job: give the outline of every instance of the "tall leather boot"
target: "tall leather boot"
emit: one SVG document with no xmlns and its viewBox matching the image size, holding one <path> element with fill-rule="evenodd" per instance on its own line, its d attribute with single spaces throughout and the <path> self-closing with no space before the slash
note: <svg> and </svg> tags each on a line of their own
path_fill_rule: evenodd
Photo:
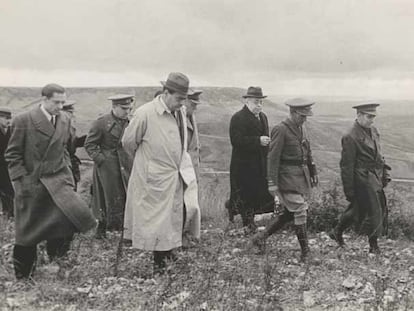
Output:
<svg viewBox="0 0 414 311">
<path fill-rule="evenodd" d="M 252 246 L 257 247 L 261 253 L 264 253 L 265 240 L 271 235 L 280 229 L 287 223 L 292 220 L 293 220 L 293 214 L 287 210 L 285 209 L 283 214 L 280 215 L 271 220 L 271 222 L 266 226 L 265 230 L 262 231 L 257 233 L 252 237 L 251 242 Z"/>
<path fill-rule="evenodd" d="M 376 254 L 380 254 L 381 252 L 379 248 L 377 240 L 377 236 L 370 236 L 368 240 L 369 242 L 369 253 Z"/>
<path fill-rule="evenodd" d="M 306 224 L 301 224 L 303 225 L 295 225 L 295 230 L 301 249 L 301 257 L 300 259 L 302 262 L 306 262 L 309 256 L 310 250 L 308 244 L 308 240 L 307 233 Z"/>
<path fill-rule="evenodd" d="M 28 246 L 14 245 L 13 254 L 13 261 L 16 279 L 29 279 L 32 275 L 34 271 L 37 257 L 37 246 Z"/>
</svg>

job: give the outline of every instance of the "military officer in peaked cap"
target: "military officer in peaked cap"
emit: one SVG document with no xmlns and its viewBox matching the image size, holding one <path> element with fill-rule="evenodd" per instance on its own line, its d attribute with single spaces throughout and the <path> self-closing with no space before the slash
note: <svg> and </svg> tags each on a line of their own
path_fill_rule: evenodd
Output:
<svg viewBox="0 0 414 311">
<path fill-rule="evenodd" d="M 377 254 L 380 253 L 377 240 L 379 236 L 385 233 L 387 225 L 387 215 L 386 198 L 383 190 L 391 180 L 389 173 L 391 169 L 385 162 L 380 146 L 380 137 L 378 131 L 373 125 L 374 120 L 377 114 L 376 108 L 380 105 L 376 103 L 358 105 L 353 107 L 357 113 L 357 118 L 353 126 L 349 132 L 342 137 L 342 151 L 340 163 L 342 183 L 346 198 L 350 203 L 348 207 L 341 216 L 338 224 L 329 235 L 333 239 L 342 247 L 345 245 L 342 234 L 347 228 L 356 223 L 358 231 L 361 230 L 368 235 L 369 248 L 369 252 Z M 364 223 L 366 228 L 361 228 Z"/>
<path fill-rule="evenodd" d="M 200 237 L 200 231 L 201 215 L 199 206 L 198 191 L 198 185 L 200 178 L 199 174 L 200 162 L 200 148 L 201 148 L 198 129 L 195 112 L 201 103 L 200 96 L 202 94 L 201 90 L 190 89 L 185 104 L 186 119 L 187 129 L 187 150 L 191 158 L 192 163 L 197 178 L 187 187 L 192 187 L 197 188 L 197 191 L 185 191 L 184 194 L 185 205 L 184 210 L 184 224 L 183 241 L 182 243 L 184 248 L 189 246 L 189 236 L 193 237 L 197 239 Z M 194 195 L 194 198 L 189 198 L 188 194 Z"/>
<path fill-rule="evenodd" d="M 284 209 L 283 213 L 275 218 L 266 226 L 265 230 L 256 234 L 252 239 L 252 244 L 258 247 L 263 251 L 264 242 L 266 238 L 284 226 L 284 225 L 293 220 L 296 234 L 301 248 L 301 260 L 306 261 L 309 251 L 306 225 L 308 204 L 307 201 L 311 191 L 311 187 L 317 185 L 318 179 L 311 151 L 309 138 L 307 134 L 306 129 L 303 125 L 308 117 L 313 115 L 312 108 L 315 102 L 300 98 L 296 98 L 285 102 L 290 110 L 290 117 L 273 128 L 271 134 L 271 140 L 268 158 L 268 175 L 269 191 L 279 198 Z"/>
<path fill-rule="evenodd" d="M 263 95 L 261 87 L 249 87 L 246 94 L 243 96 L 245 104 L 242 109 L 234 114 L 231 119 L 229 131 L 232 147 L 232 151 L 230 169 L 230 184 L 231 188 L 230 199 L 225 205 L 229 212 L 230 219 L 232 222 L 232 216 L 237 208 L 242 216 L 243 225 L 246 229 L 247 234 L 256 232 L 256 226 L 254 222 L 254 215 L 266 212 L 273 211 L 273 198 L 268 191 L 267 186 L 266 173 L 268 147 L 270 140 L 267 116 L 262 112 L 263 106 L 263 101 L 267 96 Z"/>
<path fill-rule="evenodd" d="M 72 120 L 71 126 L 72 138 L 73 138 L 70 144 L 67 145 L 70 156 L 71 162 L 71 167 L 75 183 L 75 192 L 77 189 L 77 185 L 80 181 L 81 178 L 80 169 L 81 160 L 76 156 L 76 149 L 84 146 L 86 135 L 76 136 L 76 127 L 75 112 L 75 108 L 76 100 L 67 100 L 63 105 L 62 111 L 68 114 L 68 115 Z"/>
<path fill-rule="evenodd" d="M 12 113 L 10 109 L 6 107 L 0 107 L 0 198 L 2 206 L 3 214 L 9 217 L 13 216 L 13 200 L 14 192 L 7 167 L 7 163 L 4 156 L 10 137 L 10 125 L 11 121 Z"/>
<path fill-rule="evenodd" d="M 125 129 L 129 123 L 128 116 L 131 110 L 134 99 L 134 95 L 122 94 L 118 94 L 108 98 L 112 103 L 112 108 L 110 112 L 98 118 L 92 125 L 85 141 L 85 149 L 94 162 L 93 182 L 92 189 L 92 207 L 95 215 L 99 221 L 96 237 L 101 238 L 106 237 L 106 230 L 119 230 L 123 229 L 123 221 L 127 187 L 130 171 L 132 164 L 132 160 L 124 150 L 121 144 L 121 139 Z"/>
</svg>

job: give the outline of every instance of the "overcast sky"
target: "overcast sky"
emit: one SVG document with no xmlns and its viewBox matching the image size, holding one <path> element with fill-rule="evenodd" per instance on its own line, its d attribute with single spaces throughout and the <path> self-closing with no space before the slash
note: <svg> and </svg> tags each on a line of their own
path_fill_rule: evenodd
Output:
<svg viewBox="0 0 414 311">
<path fill-rule="evenodd" d="M 40 86 L 52 81 L 68 86 L 158 85 L 160 80 L 164 80 L 170 71 L 181 71 L 187 74 L 194 85 L 229 86 L 246 87 L 250 85 L 261 85 L 268 94 L 327 95 L 396 98 L 414 98 L 414 35 L 414 1 L 387 0 L 209 0 L 0 0 L 0 86 Z"/>
</svg>

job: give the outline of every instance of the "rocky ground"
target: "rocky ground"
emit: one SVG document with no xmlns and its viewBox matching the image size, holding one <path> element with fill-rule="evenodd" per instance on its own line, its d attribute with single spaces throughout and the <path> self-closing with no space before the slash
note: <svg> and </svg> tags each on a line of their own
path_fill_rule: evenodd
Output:
<svg viewBox="0 0 414 311">
<path fill-rule="evenodd" d="M 203 229 L 201 242 L 188 250 L 177 251 L 178 261 L 171 264 L 169 272 L 164 276 L 152 277 L 152 254 L 123 246 L 119 253 L 119 233 L 110 234 L 107 240 L 96 240 L 90 235 L 78 235 L 73 244 L 73 248 L 68 258 L 57 264 L 49 264 L 44 249 L 39 246 L 39 263 L 32 283 L 14 281 L 11 259 L 12 243 L 12 222 L 2 223 L 8 228 L 2 231 L 0 259 L 0 310 L 414 310 L 414 242 L 399 240 L 381 240 L 382 256 L 369 255 L 366 243 L 362 237 L 346 236 L 349 245 L 346 250 L 338 249 L 325 233 L 310 234 L 310 243 L 314 256 L 309 264 L 298 263 L 300 251 L 294 233 L 290 230 L 283 231 L 269 239 L 265 255 L 256 255 L 253 249 L 247 249 L 248 241 L 238 224 L 220 228 L 208 227 Z"/>
</svg>

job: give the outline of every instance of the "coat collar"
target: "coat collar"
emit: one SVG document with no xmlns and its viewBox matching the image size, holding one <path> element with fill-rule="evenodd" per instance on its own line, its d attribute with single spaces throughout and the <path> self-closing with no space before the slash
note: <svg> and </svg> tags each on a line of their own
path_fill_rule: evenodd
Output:
<svg viewBox="0 0 414 311">
<path fill-rule="evenodd" d="M 55 129 L 51 122 L 48 120 L 46 116 L 41 109 L 40 105 L 30 111 L 30 115 L 35 128 L 39 131 L 50 137 L 54 135 Z M 56 124 L 58 124 L 60 118 L 57 118 Z"/>
<path fill-rule="evenodd" d="M 367 133 L 357 121 L 355 121 L 354 126 L 354 130 L 356 134 L 357 139 L 365 144 L 365 145 L 371 149 L 375 152 L 376 152 L 377 148 L 377 137 L 376 132 L 373 127 L 372 129 L 371 127 L 371 136 Z"/>
<path fill-rule="evenodd" d="M 245 115 L 250 121 L 257 129 L 262 130 L 263 120 L 263 112 L 259 113 L 259 116 L 260 120 L 252 113 L 246 105 L 244 105 L 242 110 Z"/>
<path fill-rule="evenodd" d="M 289 118 L 288 118 L 284 121 L 283 121 L 293 132 L 297 137 L 301 139 L 303 134 L 303 128 L 302 130 Z"/>
</svg>

